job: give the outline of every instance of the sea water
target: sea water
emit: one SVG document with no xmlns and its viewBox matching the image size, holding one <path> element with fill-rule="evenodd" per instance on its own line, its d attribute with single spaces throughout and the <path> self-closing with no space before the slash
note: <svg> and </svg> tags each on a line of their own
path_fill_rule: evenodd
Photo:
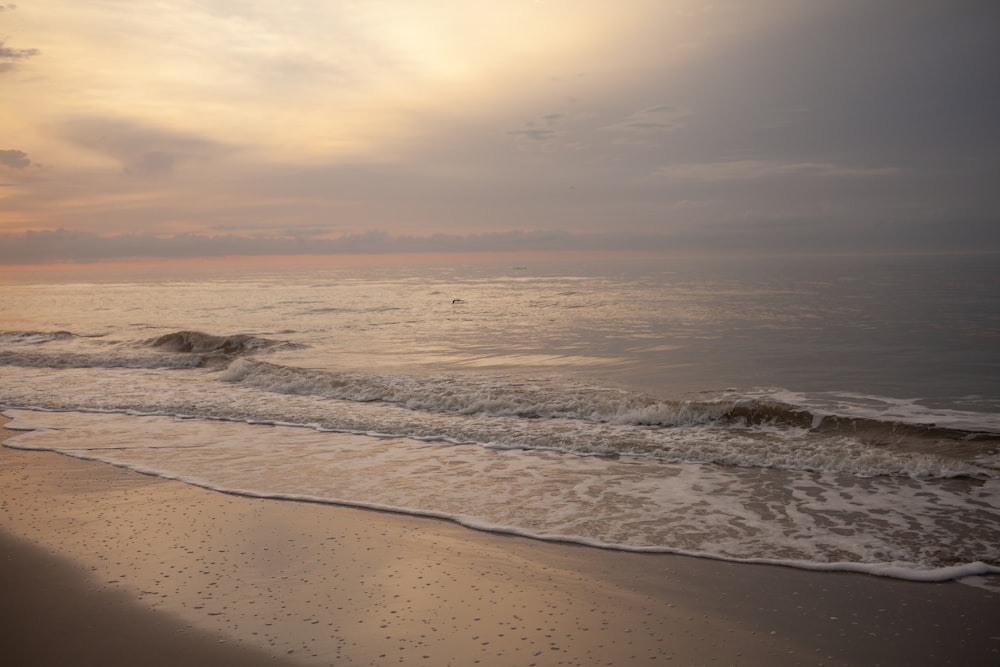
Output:
<svg viewBox="0 0 1000 667">
<path fill-rule="evenodd" d="M 11 271 L 0 274 L 0 405 L 20 433 L 9 446 L 61 452 L 215 489 L 255 496 L 343 504 L 451 519 L 473 528 L 604 547 L 874 573 L 909 579 L 936 580 L 1000 573 L 1000 258 L 996 255 L 843 257 L 692 257 L 338 262 L 318 259 L 136 268 Z"/>
</svg>

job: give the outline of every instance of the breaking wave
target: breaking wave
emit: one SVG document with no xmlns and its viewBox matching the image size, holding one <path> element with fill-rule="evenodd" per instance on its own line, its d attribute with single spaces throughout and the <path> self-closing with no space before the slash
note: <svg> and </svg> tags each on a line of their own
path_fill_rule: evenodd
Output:
<svg viewBox="0 0 1000 667">
<path fill-rule="evenodd" d="M 0 331 L 0 345 L 26 346 L 33 345 L 38 345 L 54 341 L 67 340 L 76 338 L 78 335 L 68 331 Z"/>
<path fill-rule="evenodd" d="M 223 381 L 266 392 L 339 402 L 334 414 L 317 415 L 316 424 L 324 428 L 481 444 L 499 448 L 553 449 L 570 453 L 605 456 L 648 456 L 667 461 L 834 472 L 863 476 L 907 476 L 917 478 L 994 478 L 1000 435 L 939 428 L 923 425 L 816 414 L 804 408 L 756 398 L 723 399 L 696 401 L 660 401 L 634 392 L 583 385 L 558 384 L 449 376 L 427 377 L 328 372 L 277 365 L 250 359 L 237 359 L 219 377 Z"/>
<path fill-rule="evenodd" d="M 215 335 L 194 331 L 177 331 L 155 337 L 124 342 L 109 340 L 79 342 L 72 332 L 5 334 L 8 344 L 0 353 L 0 365 L 40 369 L 32 380 L 0 393 L 0 403 L 13 407 L 154 414 L 302 426 L 318 429 L 506 449 L 550 450 L 585 456 L 637 456 L 661 461 L 822 472 L 866 477 L 897 476 L 924 479 L 993 479 L 1000 470 L 1000 433 L 938 426 L 920 419 L 929 415 L 915 412 L 912 420 L 841 414 L 749 393 L 716 393 L 697 400 L 662 400 L 639 392 L 550 378 L 529 379 L 502 375 L 411 375 L 320 370 L 267 362 L 253 355 L 302 346 L 252 334 Z M 77 380 L 88 387 L 78 392 L 45 390 L 46 382 L 66 383 L 70 379 L 45 375 L 44 369 L 81 369 Z M 123 369 L 199 370 L 207 374 L 196 380 L 175 374 L 120 375 Z M 89 368 L 106 369 L 106 375 L 86 374 Z"/>
<path fill-rule="evenodd" d="M 543 382 L 509 381 L 495 377 L 485 379 L 456 376 L 407 376 L 344 372 L 340 373 L 285 366 L 242 357 L 233 361 L 220 375 L 221 380 L 280 394 L 314 395 L 325 398 L 358 402 L 384 402 L 415 410 L 541 419 L 563 418 L 633 426 L 671 427 L 720 423 L 737 426 L 772 426 L 805 429 L 816 432 L 862 434 L 875 439 L 892 436 L 921 436 L 963 439 L 1000 439 L 1000 434 L 941 427 L 926 423 L 911 423 L 818 413 L 807 408 L 761 398 L 733 397 L 700 401 L 663 401 L 630 391 L 587 385 L 572 385 L 563 380 L 554 387 Z"/>
<path fill-rule="evenodd" d="M 238 356 L 297 348 L 297 344 L 246 334 L 220 336 L 194 331 L 180 331 L 138 341 L 124 341 L 102 340 L 97 349 L 72 345 L 78 340 L 103 338 L 104 335 L 83 335 L 67 331 L 42 332 L 36 331 L 0 332 L 0 346 L 7 348 L 0 351 L 0 365 L 42 368 L 82 368 L 183 369 L 210 366 L 222 367 Z"/>
<path fill-rule="evenodd" d="M 211 355 L 216 354 L 230 357 L 277 349 L 275 348 L 288 349 L 292 346 L 287 342 L 244 334 L 222 336 L 193 331 L 179 331 L 149 339 L 144 343 L 151 347 L 173 352 Z"/>
</svg>

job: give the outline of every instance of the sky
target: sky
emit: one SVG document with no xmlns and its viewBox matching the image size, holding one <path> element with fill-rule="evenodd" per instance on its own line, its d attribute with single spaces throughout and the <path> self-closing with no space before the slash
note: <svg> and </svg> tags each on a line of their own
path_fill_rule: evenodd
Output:
<svg viewBox="0 0 1000 667">
<path fill-rule="evenodd" d="M 0 263 L 244 254 L 569 250 L 838 251 L 1000 250 L 1000 3 L 995 0 L 334 0 L 25 0 L 0 2 Z"/>
</svg>

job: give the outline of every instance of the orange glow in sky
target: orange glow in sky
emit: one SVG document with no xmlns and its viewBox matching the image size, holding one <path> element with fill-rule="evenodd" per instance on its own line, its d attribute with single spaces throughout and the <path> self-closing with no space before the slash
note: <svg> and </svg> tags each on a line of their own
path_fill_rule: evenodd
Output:
<svg viewBox="0 0 1000 667">
<path fill-rule="evenodd" d="M 427 242 L 438 235 L 490 244 L 497 233 L 584 235 L 595 250 L 609 233 L 633 248 L 690 246 L 792 244 L 892 244 L 898 225 L 964 224 L 979 230 L 1000 205 L 985 176 L 997 169 L 999 94 L 991 83 L 1000 13 L 991 3 L 948 2 L 818 3 L 807 0 L 622 0 L 564 0 L 493 2 L 399 0 L 257 3 L 167 1 L 154 3 L 37 0 L 0 7 L 0 235 L 25 252 L 25 231 L 158 240 L 182 234 L 264 243 L 266 239 L 330 240 L 381 233 L 393 239 L 421 238 L 421 251 L 461 249 Z M 24 261 L 50 261 L 43 252 Z"/>
</svg>

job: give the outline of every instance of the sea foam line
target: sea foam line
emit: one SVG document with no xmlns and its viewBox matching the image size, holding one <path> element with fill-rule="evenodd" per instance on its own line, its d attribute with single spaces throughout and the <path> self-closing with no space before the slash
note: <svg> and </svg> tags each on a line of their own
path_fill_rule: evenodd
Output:
<svg viewBox="0 0 1000 667">
<path fill-rule="evenodd" d="M 147 475 L 184 483 L 211 491 L 248 498 L 328 505 L 448 521 L 473 530 L 549 542 L 573 544 L 601 549 L 636 553 L 665 554 L 746 564 L 781 566 L 815 571 L 856 573 L 919 582 L 941 582 L 975 576 L 1000 575 L 1000 568 L 979 561 L 931 569 L 919 568 L 907 563 L 863 563 L 847 561 L 824 563 L 810 561 L 761 558 L 739 558 L 701 551 L 694 551 L 662 546 L 638 546 L 605 542 L 585 537 L 533 532 L 520 528 L 490 523 L 471 516 L 344 499 L 282 493 L 269 493 L 212 484 L 196 478 L 171 474 L 137 465 L 110 463 L 76 450 L 24 447 L 10 440 L 3 444 L 13 449 L 52 452 L 83 460 L 101 463 Z"/>
<path fill-rule="evenodd" d="M 933 568 L 905 562 L 883 562 L 869 563 L 846 561 L 830 562 L 754 557 L 737 557 L 705 551 L 690 550 L 667 546 L 641 546 L 609 542 L 577 535 L 569 535 L 532 531 L 517 527 L 491 522 L 469 515 L 334 497 L 292 493 L 268 492 L 215 483 L 198 476 L 177 474 L 139 464 L 107 461 L 89 450 L 39 446 L 20 442 L 20 436 L 16 436 L 3 443 L 10 448 L 28 451 L 46 451 L 85 460 L 103 463 L 142 474 L 172 480 L 213 491 L 245 497 L 322 504 L 378 511 L 450 521 L 471 529 L 544 541 L 568 543 L 597 548 L 640 553 L 670 554 L 748 564 L 776 565 L 818 571 L 852 572 L 920 582 L 940 582 L 968 577 L 1000 574 L 1000 568 L 979 561 Z M 26 432 L 37 430 L 28 424 L 18 424 L 14 421 L 5 428 Z M 18 418 L 18 413 L 6 415 Z"/>
</svg>

